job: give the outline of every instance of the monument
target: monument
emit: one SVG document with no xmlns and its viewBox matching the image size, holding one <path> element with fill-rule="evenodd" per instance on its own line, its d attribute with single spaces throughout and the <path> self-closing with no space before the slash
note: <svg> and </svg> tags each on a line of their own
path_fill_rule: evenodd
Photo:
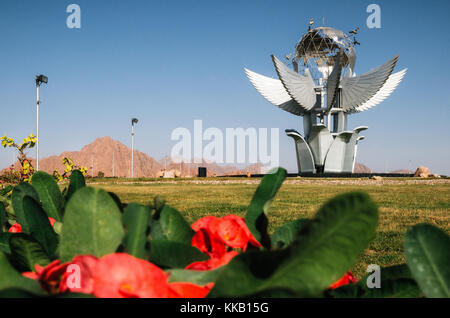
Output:
<svg viewBox="0 0 450 318">
<path fill-rule="evenodd" d="M 273 55 L 272 60 L 279 79 L 270 78 L 246 69 L 244 70 L 252 84 L 263 97 L 276 106 L 294 115 L 303 117 L 303 135 L 293 129 L 286 129 L 286 134 L 294 139 L 299 173 L 353 173 L 358 143 L 365 138 L 358 134 L 369 127 L 361 126 L 348 131 L 347 124 L 348 116 L 371 108 L 380 103 L 392 93 L 402 80 L 407 69 L 392 73 L 398 60 L 397 56 L 371 71 L 357 76 L 354 70 L 356 59 L 355 46 L 360 44 L 355 38 L 358 28 L 346 34 L 342 31 L 323 26 L 308 30 L 296 45 L 293 57 L 286 55 L 286 60 L 292 64 L 291 68 Z"/>
</svg>

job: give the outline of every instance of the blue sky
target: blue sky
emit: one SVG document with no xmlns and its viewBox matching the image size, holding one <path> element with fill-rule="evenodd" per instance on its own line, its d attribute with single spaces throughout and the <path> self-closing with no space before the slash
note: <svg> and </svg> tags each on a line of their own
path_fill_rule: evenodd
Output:
<svg viewBox="0 0 450 318">
<path fill-rule="evenodd" d="M 450 65 L 448 58 L 450 48 L 449 1 L 263 1 L 201 1 L 197 0 L 171 1 L 56 0 L 51 1 L 1 0 L 0 5 L 0 70 L 3 79 L 0 86 L 0 133 L 21 139 L 35 130 L 35 96 L 34 75 L 44 72 L 49 78 L 49 84 L 41 89 L 40 134 L 41 158 L 68 150 L 78 150 L 96 138 L 108 135 L 126 144 L 130 145 L 130 117 L 139 117 L 135 141 L 136 148 L 158 159 L 169 153 L 175 142 L 170 140 L 171 131 L 178 126 L 193 129 L 193 119 L 202 119 L 204 127 L 235 127 L 280 127 L 280 164 L 292 171 L 296 171 L 294 144 L 283 132 L 287 127 L 301 130 L 301 119 L 278 109 L 262 98 L 249 83 L 243 71 L 243 66 L 268 76 L 276 76 L 270 57 L 272 53 L 281 58 L 292 50 L 304 31 L 311 16 L 320 25 L 324 16 L 326 25 L 347 31 L 359 26 L 356 73 L 364 73 L 400 53 L 397 70 L 408 67 L 408 74 L 392 96 L 372 110 L 351 116 L 349 128 L 367 124 L 366 140 L 359 145 L 357 160 L 380 172 L 426 165 L 434 172 L 450 175 L 450 89 Z M 69 29 L 66 25 L 66 6 L 76 2 L 81 8 L 81 29 Z M 381 6 L 381 29 L 368 29 L 366 8 L 372 2 Z M 0 169 L 13 161 L 13 152 L 3 149 L 0 153 Z"/>
</svg>

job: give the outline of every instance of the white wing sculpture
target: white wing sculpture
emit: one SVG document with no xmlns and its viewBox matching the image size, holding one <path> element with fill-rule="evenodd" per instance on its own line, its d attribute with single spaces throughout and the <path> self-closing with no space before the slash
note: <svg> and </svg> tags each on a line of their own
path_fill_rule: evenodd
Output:
<svg viewBox="0 0 450 318">
<path fill-rule="evenodd" d="M 244 68 L 247 76 L 252 84 L 259 93 L 266 99 L 271 103 L 278 107 L 295 115 L 299 116 L 303 116 L 306 110 L 294 100 L 292 98 L 288 93 L 280 80 L 275 79 L 265 76 Z"/>
<path fill-rule="evenodd" d="M 364 126 L 358 127 L 351 131 L 347 129 L 349 115 L 367 110 L 384 101 L 398 86 L 406 74 L 407 68 L 393 74 L 399 57 L 398 55 L 376 68 L 356 77 L 354 70 L 356 56 L 354 45 L 358 44 L 356 40 L 352 41 L 341 31 L 326 27 L 320 27 L 308 31 L 296 46 L 296 54 L 292 61 L 294 70 L 273 55 L 271 57 L 279 79 L 270 78 L 246 69 L 247 76 L 252 84 L 261 95 L 271 103 L 292 114 L 303 117 L 303 135 L 292 129 L 285 130 L 286 134 L 294 140 L 299 173 L 352 173 L 355 166 L 358 142 L 365 138 L 358 133 L 368 128 Z M 299 66 L 303 67 L 299 73 Z"/>
<path fill-rule="evenodd" d="M 355 109 L 361 106 L 373 97 L 383 86 L 390 76 L 398 60 L 398 54 L 397 56 L 380 66 L 362 75 L 354 77 L 345 77 L 341 83 L 342 88 L 341 91 L 341 107 L 347 112 Z"/>
<path fill-rule="evenodd" d="M 361 112 L 369 109 L 384 101 L 387 97 L 391 95 L 394 90 L 395 90 L 402 80 L 406 73 L 407 69 L 403 69 L 403 70 L 396 73 L 390 75 L 388 79 L 378 92 L 374 96 L 351 112 Z"/>
<path fill-rule="evenodd" d="M 315 91 L 315 84 L 312 78 L 308 72 L 305 77 L 299 74 L 289 68 L 282 62 L 272 55 L 272 59 L 276 70 L 280 79 L 289 95 L 299 104 L 303 106 L 307 110 L 311 110 L 316 105 L 317 99 Z"/>
</svg>

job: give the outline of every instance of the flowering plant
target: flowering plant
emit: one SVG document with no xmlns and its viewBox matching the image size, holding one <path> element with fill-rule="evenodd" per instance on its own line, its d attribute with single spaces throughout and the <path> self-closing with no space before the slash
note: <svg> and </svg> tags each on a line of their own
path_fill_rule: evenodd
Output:
<svg viewBox="0 0 450 318">
<path fill-rule="evenodd" d="M 450 258 L 450 237 L 442 231 L 430 225 L 423 224 L 413 227 L 405 236 L 405 250 L 407 263 L 381 269 L 381 288 L 370 289 L 366 285 L 366 276 L 358 281 L 349 270 L 374 236 L 378 218 L 378 209 L 366 193 L 357 192 L 340 195 L 325 203 L 312 219 L 293 220 L 276 229 L 271 236 L 268 231 L 269 206 L 286 177 L 286 171 L 280 168 L 263 178 L 252 199 L 245 216 L 229 215 L 222 217 L 206 216 L 190 225 L 178 211 L 157 198 L 150 205 L 123 204 L 118 197 L 99 188 L 86 187 L 83 175 L 79 170 L 72 170 L 68 187 L 62 193 L 53 177 L 43 172 L 34 173 L 30 183 L 21 183 L 13 188 L 11 201 L 0 203 L 0 297 L 16 296 L 87 295 L 100 297 L 322 297 L 449 297 L 450 276 L 447 263 Z"/>
<path fill-rule="evenodd" d="M 37 141 L 37 137 L 31 134 L 28 137 L 24 138 L 22 143 L 18 144 L 11 138 L 5 135 L 0 138 L 0 143 L 4 148 L 11 147 L 16 149 L 19 153 L 18 159 L 21 167 L 18 172 L 14 170 L 14 165 L 1 176 L 0 181 L 6 182 L 11 184 L 21 182 L 19 181 L 30 182 L 31 178 L 35 171 L 30 159 L 27 156 L 25 151 L 34 147 Z M 61 176 L 56 169 L 52 174 L 57 181 L 61 181 L 70 177 L 70 173 L 74 170 L 79 170 L 84 176 L 87 172 L 87 167 L 75 165 L 71 158 L 63 157 L 62 162 L 65 167 L 63 174 Z"/>
<path fill-rule="evenodd" d="M 30 134 L 29 136 L 23 139 L 23 143 L 18 145 L 13 139 L 6 136 L 0 137 L 1 144 L 4 148 L 9 147 L 16 148 L 19 153 L 18 159 L 21 166 L 20 173 L 20 180 L 23 181 L 28 182 L 34 172 L 34 168 L 31 163 L 31 161 L 27 156 L 25 152 L 26 149 L 34 148 L 37 139 L 34 134 Z"/>
<path fill-rule="evenodd" d="M 4 185 L 5 184 L 16 184 L 20 182 L 21 180 L 21 176 L 20 171 L 15 169 L 13 164 L 9 168 L 4 170 L 0 176 L 0 187 Z"/>
<path fill-rule="evenodd" d="M 75 165 L 72 159 L 68 157 L 63 157 L 62 162 L 65 167 L 65 168 L 62 175 L 56 170 L 54 170 L 53 175 L 53 176 L 57 181 L 61 181 L 65 179 L 69 179 L 70 175 L 73 170 L 79 170 L 84 176 L 87 172 L 87 168 L 83 166 L 81 166 Z"/>
</svg>

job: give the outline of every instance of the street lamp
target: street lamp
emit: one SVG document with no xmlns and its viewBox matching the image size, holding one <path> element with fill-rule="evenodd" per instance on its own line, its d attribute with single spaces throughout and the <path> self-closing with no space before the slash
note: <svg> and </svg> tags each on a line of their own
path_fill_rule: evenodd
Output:
<svg viewBox="0 0 450 318">
<path fill-rule="evenodd" d="M 47 84 L 48 82 L 48 77 L 45 76 L 41 74 L 42 75 L 37 75 L 35 80 L 36 82 L 37 95 L 36 104 L 36 170 L 39 170 L 39 104 L 41 103 L 39 99 L 39 89 L 41 84 L 43 83 Z"/>
<path fill-rule="evenodd" d="M 138 119 L 136 118 L 132 118 L 131 122 L 132 126 L 131 141 L 131 178 L 133 178 L 133 162 L 134 144 L 134 124 L 136 124 L 138 123 Z"/>
</svg>

